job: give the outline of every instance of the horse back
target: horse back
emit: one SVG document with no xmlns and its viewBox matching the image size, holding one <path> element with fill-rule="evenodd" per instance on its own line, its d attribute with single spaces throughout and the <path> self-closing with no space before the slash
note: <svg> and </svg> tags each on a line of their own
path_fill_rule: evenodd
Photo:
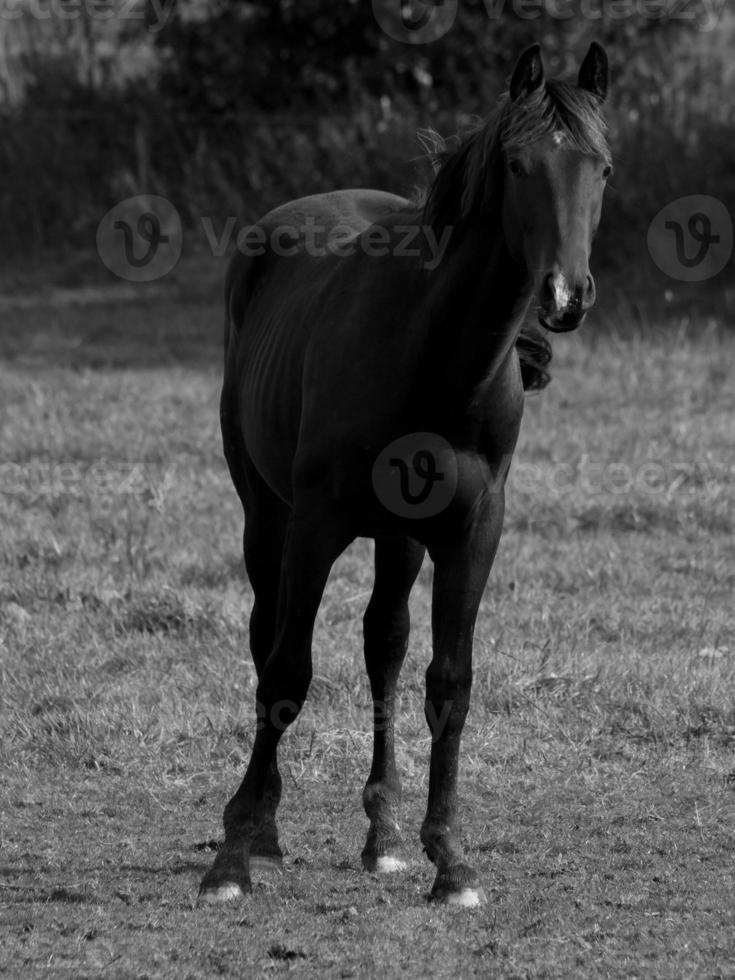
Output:
<svg viewBox="0 0 735 980">
<path fill-rule="evenodd" d="M 406 199 L 391 193 L 369 189 L 349 189 L 308 196 L 289 202 L 274 209 L 263 216 L 258 223 L 262 228 L 271 233 L 278 228 L 293 230 L 296 241 L 304 247 L 308 244 L 307 230 L 314 225 L 319 233 L 328 233 L 335 229 L 343 229 L 357 235 L 373 224 L 384 219 L 389 215 L 409 207 L 409 203 Z"/>
<path fill-rule="evenodd" d="M 236 251 L 229 264 L 225 287 L 228 314 L 225 327 L 225 352 L 233 333 L 238 334 L 244 325 L 245 311 L 258 291 L 283 270 L 297 287 L 300 276 L 313 282 L 328 271 L 329 263 L 314 261 L 324 256 L 327 242 L 335 232 L 341 240 L 347 241 L 359 235 L 369 227 L 410 206 L 406 199 L 391 193 L 368 189 L 349 189 L 308 196 L 288 202 L 268 212 L 246 231 L 243 248 Z M 289 258 L 287 263 L 278 260 Z"/>
</svg>

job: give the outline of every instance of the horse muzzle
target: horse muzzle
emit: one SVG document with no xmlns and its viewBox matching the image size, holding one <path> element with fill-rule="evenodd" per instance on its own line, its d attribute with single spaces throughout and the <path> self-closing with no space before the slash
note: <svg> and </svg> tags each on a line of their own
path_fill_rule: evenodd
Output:
<svg viewBox="0 0 735 980">
<path fill-rule="evenodd" d="M 541 325 L 550 332 L 559 333 L 569 332 L 577 329 L 586 317 L 586 311 L 573 309 L 568 309 L 561 312 L 550 312 L 539 307 L 538 314 L 538 320 Z"/>
<path fill-rule="evenodd" d="M 571 284 L 561 271 L 556 270 L 546 277 L 540 292 L 540 304 L 538 310 L 539 321 L 547 330 L 558 333 L 573 331 L 581 324 L 595 300 L 595 285 L 591 275 L 586 274 L 583 283 Z"/>
</svg>

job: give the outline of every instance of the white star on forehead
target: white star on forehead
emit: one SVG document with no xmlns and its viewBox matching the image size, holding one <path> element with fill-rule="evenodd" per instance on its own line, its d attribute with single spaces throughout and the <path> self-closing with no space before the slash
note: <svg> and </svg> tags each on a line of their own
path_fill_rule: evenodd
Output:
<svg viewBox="0 0 735 980">
<path fill-rule="evenodd" d="M 563 131 L 555 131 L 552 136 L 553 143 L 556 145 L 560 145 L 564 141 L 565 137 Z"/>
</svg>

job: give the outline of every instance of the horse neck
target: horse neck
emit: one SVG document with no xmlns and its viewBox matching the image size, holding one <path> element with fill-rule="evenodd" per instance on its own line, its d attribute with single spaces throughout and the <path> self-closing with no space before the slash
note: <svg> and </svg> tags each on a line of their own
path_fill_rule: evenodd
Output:
<svg viewBox="0 0 735 980">
<path fill-rule="evenodd" d="M 476 218 L 460 229 L 455 229 L 457 240 L 451 243 L 444 260 L 431 274 L 423 308 L 425 315 L 425 339 L 428 357 L 441 376 L 440 389 L 458 404 L 473 399 L 479 386 L 490 382 L 508 360 L 516 341 L 532 295 L 532 283 L 527 271 L 513 260 L 508 249 L 500 220 L 489 221 Z"/>
</svg>

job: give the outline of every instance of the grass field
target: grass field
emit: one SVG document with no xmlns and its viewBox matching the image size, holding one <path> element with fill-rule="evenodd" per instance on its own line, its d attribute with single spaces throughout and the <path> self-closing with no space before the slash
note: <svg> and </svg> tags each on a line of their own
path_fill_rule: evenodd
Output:
<svg viewBox="0 0 735 980">
<path fill-rule="evenodd" d="M 0 350 L 2 481 L 0 488 L 0 971 L 11 977 L 502 977 L 735 977 L 732 952 L 735 929 L 735 660 L 732 424 L 735 413 L 735 334 L 723 325 L 664 321 L 646 332 L 629 328 L 625 306 L 555 343 L 554 384 L 529 401 L 510 487 L 505 533 L 477 626 L 473 702 L 462 753 L 463 840 L 488 893 L 488 904 L 473 912 L 436 908 L 425 899 L 434 877 L 417 839 L 426 799 L 429 739 L 423 718 L 423 675 L 429 656 L 430 565 L 425 566 L 412 599 L 414 631 L 402 683 L 398 747 L 403 783 L 407 873 L 383 879 L 360 872 L 359 855 L 367 825 L 359 800 L 370 759 L 369 700 L 361 653 L 361 616 L 371 588 L 370 542 L 358 541 L 334 567 L 315 630 L 315 677 L 306 709 L 283 743 L 282 839 L 288 853 L 284 876 L 258 881 L 251 901 L 231 907 L 195 907 L 196 890 L 220 833 L 221 809 L 241 777 L 253 735 L 254 672 L 245 646 L 250 593 L 240 560 L 241 514 L 221 457 L 217 420 L 220 314 L 216 290 L 165 293 L 136 286 L 136 297 L 39 297 L 6 303 Z"/>
</svg>

